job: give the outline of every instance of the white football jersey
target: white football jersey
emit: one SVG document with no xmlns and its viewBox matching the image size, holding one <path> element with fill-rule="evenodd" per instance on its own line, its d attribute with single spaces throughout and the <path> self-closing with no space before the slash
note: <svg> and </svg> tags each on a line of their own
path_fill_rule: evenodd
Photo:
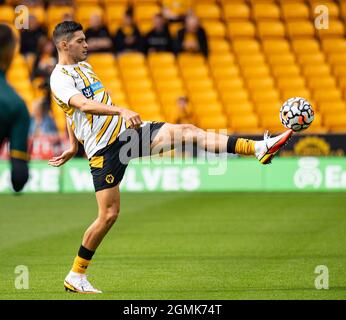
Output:
<svg viewBox="0 0 346 320">
<path fill-rule="evenodd" d="M 85 113 L 69 105 L 69 101 L 71 97 L 77 94 L 83 94 L 86 98 L 95 100 L 95 101 L 106 104 L 112 107 L 112 103 L 111 98 L 106 91 L 100 80 L 93 71 L 91 65 L 85 62 L 79 62 L 78 64 L 70 65 L 61 65 L 57 64 L 50 77 L 50 84 L 53 97 L 57 103 L 63 110 L 66 113 L 67 119 L 73 130 L 77 139 L 83 144 L 86 154 L 89 159 L 99 150 L 114 142 L 119 135 L 126 129 L 126 121 L 120 116 L 100 116 Z"/>
</svg>

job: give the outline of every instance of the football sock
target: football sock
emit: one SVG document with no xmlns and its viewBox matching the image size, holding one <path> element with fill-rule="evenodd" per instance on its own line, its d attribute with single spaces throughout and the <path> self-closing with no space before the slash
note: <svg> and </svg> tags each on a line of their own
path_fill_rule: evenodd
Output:
<svg viewBox="0 0 346 320">
<path fill-rule="evenodd" d="M 235 150 L 235 151 L 237 154 L 246 155 L 254 155 L 255 153 L 255 141 L 247 139 L 239 138 L 236 143 Z"/>
<path fill-rule="evenodd" d="M 94 254 L 94 252 L 86 248 L 82 245 L 81 246 L 78 252 L 78 255 L 75 257 L 74 262 L 72 267 L 72 271 L 76 273 L 84 274 L 86 271 Z"/>
<path fill-rule="evenodd" d="M 239 138 L 234 137 L 230 136 L 227 143 L 227 152 L 230 153 L 235 153 L 243 155 L 254 155 L 255 153 L 255 141 L 247 139 Z"/>
</svg>

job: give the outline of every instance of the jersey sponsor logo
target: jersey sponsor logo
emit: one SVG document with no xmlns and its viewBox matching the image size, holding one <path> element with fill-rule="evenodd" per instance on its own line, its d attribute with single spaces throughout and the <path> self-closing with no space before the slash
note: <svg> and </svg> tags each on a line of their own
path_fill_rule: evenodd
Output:
<svg viewBox="0 0 346 320">
<path fill-rule="evenodd" d="M 83 89 L 82 90 L 83 95 L 87 98 L 91 98 L 92 97 L 102 90 L 104 88 L 101 82 L 97 82 L 90 85 L 91 86 L 86 87 Z"/>
</svg>

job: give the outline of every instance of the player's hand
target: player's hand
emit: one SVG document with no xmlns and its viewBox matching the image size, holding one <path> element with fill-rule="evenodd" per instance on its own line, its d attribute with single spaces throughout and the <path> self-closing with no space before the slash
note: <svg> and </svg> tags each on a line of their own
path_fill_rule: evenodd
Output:
<svg viewBox="0 0 346 320">
<path fill-rule="evenodd" d="M 120 114 L 126 121 L 130 126 L 130 128 L 139 128 L 142 123 L 142 121 L 138 113 L 128 109 L 122 109 L 120 113 Z"/>
<path fill-rule="evenodd" d="M 76 151 L 74 150 L 68 150 L 64 152 L 59 156 L 55 157 L 54 157 L 48 161 L 48 164 L 54 167 L 59 167 L 66 163 L 68 161 L 76 154 Z"/>
</svg>

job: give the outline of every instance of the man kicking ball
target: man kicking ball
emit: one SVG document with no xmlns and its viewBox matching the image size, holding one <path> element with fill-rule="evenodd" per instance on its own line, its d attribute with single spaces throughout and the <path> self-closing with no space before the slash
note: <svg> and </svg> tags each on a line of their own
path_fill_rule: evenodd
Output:
<svg viewBox="0 0 346 320">
<path fill-rule="evenodd" d="M 52 36 L 59 54 L 59 61 L 52 73 L 50 83 L 53 96 L 58 104 L 64 111 L 67 117 L 70 148 L 61 155 L 49 160 L 49 164 L 57 167 L 62 165 L 72 158 L 77 152 L 78 140 L 82 143 L 89 160 L 98 206 L 98 216 L 86 231 L 71 270 L 65 279 L 64 284 L 66 290 L 81 293 L 102 293 L 90 284 L 85 273 L 96 250 L 105 236 L 117 219 L 120 209 L 120 198 L 119 185 L 124 175 L 127 165 L 131 159 L 151 155 L 174 148 L 174 142 L 178 136 L 185 143 L 195 142 L 207 151 L 220 153 L 224 152 L 255 156 L 263 164 L 268 164 L 280 148 L 284 146 L 294 132 L 289 130 L 274 138 L 265 137 L 262 141 L 254 141 L 205 131 L 191 124 L 178 125 L 160 122 L 142 122 L 139 114 L 130 110 L 113 105 L 110 97 L 90 65 L 86 63 L 88 47 L 82 26 L 78 23 L 71 21 L 66 21 L 57 25 Z"/>
</svg>

